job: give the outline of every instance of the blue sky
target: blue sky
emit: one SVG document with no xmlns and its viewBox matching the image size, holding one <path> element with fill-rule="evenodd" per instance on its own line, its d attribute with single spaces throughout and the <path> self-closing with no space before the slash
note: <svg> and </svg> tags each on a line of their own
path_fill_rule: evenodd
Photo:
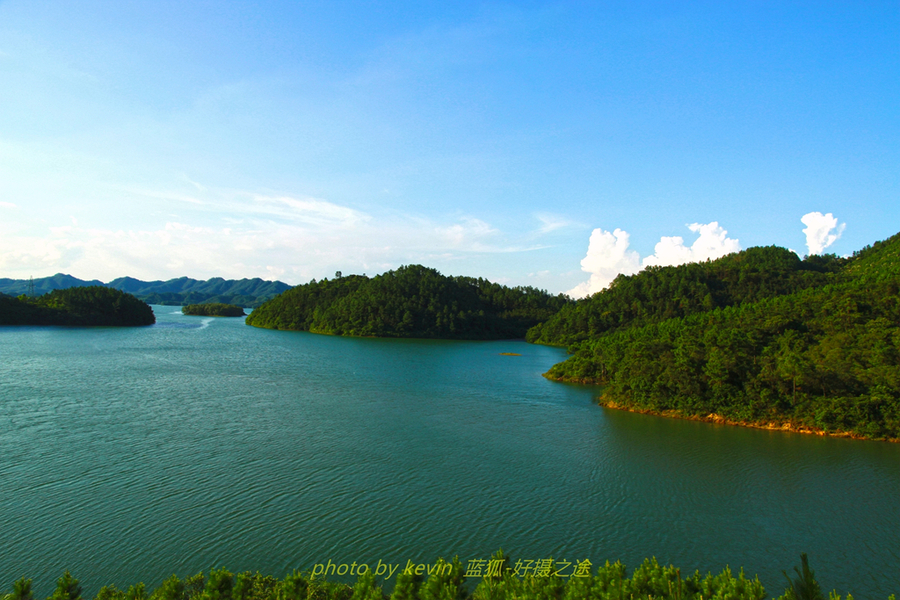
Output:
<svg viewBox="0 0 900 600">
<path fill-rule="evenodd" d="M 0 0 L 0 277 L 38 277 L 63 272 L 83 278 L 262 277 L 297 284 L 336 272 L 372 274 L 418 262 L 452 275 L 469 275 L 559 292 L 646 264 L 711 256 L 731 249 L 774 244 L 809 253 L 802 218 L 811 213 L 836 219 L 826 251 L 846 254 L 900 231 L 900 9 L 896 2 L 832 3 L 519 2 L 512 4 L 461 2 L 131 2 Z M 706 250 L 690 247 L 703 237 Z"/>
</svg>

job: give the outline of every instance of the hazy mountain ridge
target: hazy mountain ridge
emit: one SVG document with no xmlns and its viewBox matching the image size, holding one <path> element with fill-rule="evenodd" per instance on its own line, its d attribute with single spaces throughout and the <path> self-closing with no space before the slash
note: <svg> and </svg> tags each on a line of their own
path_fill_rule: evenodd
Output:
<svg viewBox="0 0 900 600">
<path fill-rule="evenodd" d="M 168 280 L 144 281 L 130 277 L 121 277 L 106 283 L 96 280 L 87 281 L 62 273 L 49 277 L 33 279 L 34 295 L 39 295 L 55 290 L 76 287 L 101 286 L 119 290 L 129 293 L 151 304 L 179 305 L 218 302 L 229 304 L 236 304 L 246 307 L 254 307 L 292 287 L 280 281 L 269 281 L 258 278 L 233 280 L 216 277 L 204 281 L 185 277 Z M 2 278 L 0 282 L 0 293 L 16 296 L 29 293 L 30 281 L 23 279 L 14 279 Z"/>
</svg>

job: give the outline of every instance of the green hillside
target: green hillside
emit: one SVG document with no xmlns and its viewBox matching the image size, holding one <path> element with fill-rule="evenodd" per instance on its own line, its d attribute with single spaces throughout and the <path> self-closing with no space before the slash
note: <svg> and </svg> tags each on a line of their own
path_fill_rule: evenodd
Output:
<svg viewBox="0 0 900 600">
<path fill-rule="evenodd" d="M 567 346 L 617 329 L 648 324 L 787 294 L 835 282 L 839 279 L 839 273 L 846 260 L 830 255 L 811 257 L 801 261 L 794 252 L 775 246 L 753 248 L 709 262 L 687 264 L 675 267 L 651 267 L 633 276 L 619 276 L 607 290 L 566 306 L 546 322 L 536 326 L 528 332 L 528 341 L 542 344 Z"/>
<path fill-rule="evenodd" d="M 529 327 L 548 318 L 570 301 L 563 296 L 552 296 L 545 292 L 528 287 L 510 288 L 481 279 L 443 276 L 435 270 L 418 265 L 408 265 L 372 278 L 354 275 L 297 286 L 255 309 L 247 318 L 247 324 L 274 329 L 298 330 L 338 335 L 431 338 L 488 339 L 522 338 Z"/>
<path fill-rule="evenodd" d="M 605 386 L 602 404 L 642 411 L 755 425 L 848 434 L 875 439 L 900 439 L 900 269 L 897 259 L 900 248 L 900 234 L 845 259 L 815 258 L 800 262 L 800 267 L 778 271 L 775 279 L 784 284 L 770 285 L 764 293 L 749 288 L 730 294 L 727 306 L 719 308 L 687 302 L 686 314 L 666 318 L 664 295 L 627 293 L 623 298 L 634 299 L 634 306 L 604 314 L 600 308 L 625 306 L 620 289 L 642 288 L 638 279 L 651 280 L 666 271 L 620 279 L 614 287 L 563 311 L 554 320 L 529 332 L 529 339 L 564 342 L 575 339 L 569 359 L 553 367 L 546 376 L 557 380 L 599 383 Z M 687 265 L 666 270 L 667 281 L 691 281 L 697 266 Z M 704 265 L 707 273 L 740 260 L 742 253 Z M 708 288 L 728 289 L 720 277 L 705 282 Z M 591 327 L 590 317 L 599 314 L 605 319 L 600 326 Z M 672 283 L 670 289 L 691 288 Z M 580 321 L 570 315 L 588 316 Z"/>
<path fill-rule="evenodd" d="M 866 281 L 882 281 L 895 280 L 900 269 L 900 232 L 890 238 L 876 243 L 863 249 L 855 254 L 854 258 L 847 268 L 847 272 L 858 279 Z"/>
<path fill-rule="evenodd" d="M 57 325 L 80 326 L 133 326 L 152 325 L 156 320 L 151 308 L 144 302 L 127 293 L 101 286 L 89 286 L 55 290 L 33 299 L 22 296 L 17 298 L 0 294 L 0 325 Z"/>
</svg>

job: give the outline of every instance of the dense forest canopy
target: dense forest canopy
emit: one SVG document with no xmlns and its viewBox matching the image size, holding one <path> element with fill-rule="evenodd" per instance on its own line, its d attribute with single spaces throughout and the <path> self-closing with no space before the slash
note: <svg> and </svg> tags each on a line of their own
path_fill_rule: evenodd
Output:
<svg viewBox="0 0 900 600">
<path fill-rule="evenodd" d="M 546 322 L 536 326 L 528 332 L 528 340 L 535 343 L 566 346 L 620 328 L 659 322 L 668 319 L 788 294 L 833 282 L 846 261 L 833 255 L 814 256 L 801 261 L 796 254 L 784 248 L 770 246 L 753 248 L 712 261 L 665 267 L 650 267 L 635 275 L 617 277 L 608 289 L 565 307 Z"/>
<path fill-rule="evenodd" d="M 479 278 L 442 276 L 438 271 L 419 265 L 408 265 L 372 278 L 358 275 L 343 276 L 298 286 L 265 303 L 248 316 L 246 324 L 275 329 L 299 330 L 339 335 L 431 338 L 478 339 L 522 338 L 530 327 L 548 318 L 571 301 L 563 295 L 553 296 L 546 292 L 529 287 L 510 288 Z"/>
<path fill-rule="evenodd" d="M 216 303 L 202 303 L 187 305 L 182 307 L 182 313 L 186 315 L 197 316 L 211 316 L 236 317 L 247 316 L 243 308 L 232 304 Z"/>
<path fill-rule="evenodd" d="M 556 316 L 529 331 L 529 341 L 570 345 L 571 358 L 553 367 L 546 376 L 556 380 L 591 382 L 605 386 L 602 404 L 649 412 L 855 435 L 875 439 L 900 439 L 900 233 L 844 259 L 832 256 L 812 257 L 802 261 L 777 248 L 755 248 L 711 262 L 663 268 L 617 279 L 611 288 L 561 310 Z"/>
<path fill-rule="evenodd" d="M 150 306 L 130 294 L 117 290 L 101 286 L 87 286 L 52 291 L 39 297 L 31 298 L 24 296 L 15 297 L 0 295 L 0 325 L 59 325 L 82 326 L 134 326 L 151 325 L 155 323 L 155 317 Z"/>
</svg>

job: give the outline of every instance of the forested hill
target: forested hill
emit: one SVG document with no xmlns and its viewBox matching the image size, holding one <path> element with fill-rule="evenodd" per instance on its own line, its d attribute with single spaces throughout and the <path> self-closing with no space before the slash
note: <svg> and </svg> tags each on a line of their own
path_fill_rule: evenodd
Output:
<svg viewBox="0 0 900 600">
<path fill-rule="evenodd" d="M 834 282 L 847 260 L 830 255 L 810 257 L 801 261 L 796 254 L 784 248 L 771 246 L 753 248 L 709 262 L 687 264 L 675 267 L 650 267 L 633 276 L 620 275 L 606 290 L 567 306 L 546 322 L 536 326 L 528 332 L 528 342 L 566 346 L 620 328 L 659 322 L 664 320 L 784 295 Z"/>
<path fill-rule="evenodd" d="M 900 439 L 900 234 L 856 253 L 852 258 L 819 257 L 791 263 L 788 256 L 774 262 L 775 276 L 767 281 L 767 267 L 741 267 L 742 262 L 754 264 L 754 253 L 778 256 L 778 249 L 754 249 L 705 264 L 669 268 L 618 280 L 612 288 L 564 310 L 555 318 L 528 333 L 533 340 L 572 344 L 573 357 L 553 367 L 546 376 L 560 380 L 592 382 L 605 385 L 602 403 L 627 409 L 764 426 L 837 432 L 878 439 Z"/>
<path fill-rule="evenodd" d="M 442 276 L 438 271 L 419 265 L 408 265 L 372 278 L 356 275 L 326 279 L 295 287 L 255 309 L 247 318 L 247 324 L 274 329 L 299 330 L 338 335 L 395 337 L 474 339 L 522 338 L 528 328 L 548 318 L 571 301 L 563 295 L 553 296 L 546 292 L 529 287 L 510 288 L 478 278 Z"/>
<path fill-rule="evenodd" d="M 16 297 L 0 294 L 0 325 L 59 325 L 82 326 L 136 326 L 151 325 L 155 323 L 155 317 L 149 305 L 131 295 L 121 291 L 101 286 L 88 286 L 56 290 L 35 298 L 29 298 L 24 296 Z"/>
</svg>

